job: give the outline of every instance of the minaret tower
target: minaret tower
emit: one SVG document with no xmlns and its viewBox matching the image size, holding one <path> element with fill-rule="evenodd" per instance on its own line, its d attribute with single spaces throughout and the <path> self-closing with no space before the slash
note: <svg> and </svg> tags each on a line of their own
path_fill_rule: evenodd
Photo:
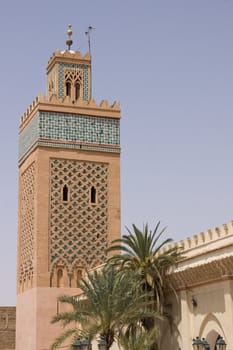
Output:
<svg viewBox="0 0 233 350">
<path fill-rule="evenodd" d="M 120 110 L 117 102 L 110 106 L 104 99 L 98 106 L 91 96 L 91 60 L 90 53 L 83 56 L 78 52 L 72 51 L 72 29 L 69 25 L 67 43 L 67 50 L 54 52 L 47 65 L 47 96 L 40 95 L 36 98 L 21 118 L 19 133 L 19 212 L 17 282 L 17 313 L 16 350 L 37 350 L 48 349 L 51 343 L 61 330 L 56 326 L 50 324 L 51 319 L 57 312 L 57 297 L 62 294 L 73 295 L 77 294 L 80 278 L 84 271 L 102 264 L 106 261 L 106 249 L 112 240 L 120 237 Z"/>
</svg>

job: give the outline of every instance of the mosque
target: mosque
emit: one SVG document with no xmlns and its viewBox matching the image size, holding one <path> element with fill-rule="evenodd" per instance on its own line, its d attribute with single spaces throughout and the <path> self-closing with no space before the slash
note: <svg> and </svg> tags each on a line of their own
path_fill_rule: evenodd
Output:
<svg viewBox="0 0 233 350">
<path fill-rule="evenodd" d="M 0 307 L 0 350 L 48 350 L 55 337 L 60 334 L 62 330 L 59 325 L 51 325 L 51 318 L 62 309 L 57 300 L 58 295 L 77 295 L 79 282 L 84 270 L 94 268 L 106 262 L 105 250 L 112 240 L 120 237 L 120 109 L 118 102 L 111 104 L 104 100 L 98 106 L 92 96 L 91 82 L 92 77 L 90 52 L 84 56 L 72 50 L 72 29 L 69 25 L 66 51 L 55 51 L 47 63 L 47 94 L 37 96 L 20 119 L 19 136 L 19 186 L 17 284 L 17 307 Z M 185 258 L 169 275 L 177 292 L 177 297 L 168 297 L 168 311 L 176 322 L 173 331 L 168 327 L 164 329 L 164 336 L 161 340 L 161 350 L 190 350 L 194 348 L 193 338 L 205 338 L 209 345 L 198 344 L 198 350 L 233 349 L 233 339 L 232 335 L 233 321 L 233 221 L 175 244 L 183 247 Z M 227 344 L 219 347 L 218 342 L 219 338 Z"/>
</svg>

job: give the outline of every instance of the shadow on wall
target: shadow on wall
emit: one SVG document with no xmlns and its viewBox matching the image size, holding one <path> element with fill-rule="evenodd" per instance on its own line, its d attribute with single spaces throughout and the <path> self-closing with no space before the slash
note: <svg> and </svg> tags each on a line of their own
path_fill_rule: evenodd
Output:
<svg viewBox="0 0 233 350">
<path fill-rule="evenodd" d="M 160 328 L 161 334 L 160 345 L 159 349 L 179 349 L 179 342 L 181 345 L 182 341 L 182 338 L 177 326 L 178 325 L 179 325 L 181 320 L 180 309 L 180 297 L 171 296 L 167 298 L 167 302 L 165 308 L 166 318 L 162 323 Z"/>
</svg>

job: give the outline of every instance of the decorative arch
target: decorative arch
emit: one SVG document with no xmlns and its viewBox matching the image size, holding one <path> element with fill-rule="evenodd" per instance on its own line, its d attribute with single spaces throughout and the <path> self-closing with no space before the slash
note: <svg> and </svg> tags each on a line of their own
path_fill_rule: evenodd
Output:
<svg viewBox="0 0 233 350">
<path fill-rule="evenodd" d="M 72 271 L 72 286 L 76 288 L 79 287 L 81 280 L 81 279 L 84 275 L 85 271 L 87 267 L 87 266 L 83 264 L 81 259 L 77 259 L 72 263 L 71 267 Z"/>
<path fill-rule="evenodd" d="M 61 267 L 59 267 L 57 271 L 57 288 L 59 288 L 63 287 L 63 268 Z"/>
<path fill-rule="evenodd" d="M 214 350 L 216 341 L 219 335 L 223 336 L 223 337 L 226 341 L 226 338 L 225 333 L 221 324 L 219 320 L 213 313 L 210 313 L 206 315 L 201 324 L 199 333 L 201 338 L 206 338 L 206 339 L 210 345 L 210 350 Z"/>
<path fill-rule="evenodd" d="M 67 265 L 63 259 L 58 259 L 52 264 L 50 274 L 50 286 L 60 288 L 66 286 L 66 281 L 69 274 L 69 270 Z"/>
<path fill-rule="evenodd" d="M 74 102 L 78 100 L 83 98 L 83 73 L 82 69 L 72 68 L 69 68 L 65 69 L 64 81 L 65 85 L 65 96 L 69 96 Z"/>
</svg>

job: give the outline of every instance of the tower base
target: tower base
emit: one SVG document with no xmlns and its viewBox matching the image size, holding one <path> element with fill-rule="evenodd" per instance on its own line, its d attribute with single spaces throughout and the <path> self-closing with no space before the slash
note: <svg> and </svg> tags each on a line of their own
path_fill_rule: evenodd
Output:
<svg viewBox="0 0 233 350">
<path fill-rule="evenodd" d="M 57 301 L 57 298 L 62 295 L 69 295 L 71 296 L 79 294 L 80 290 L 76 288 L 49 288 L 33 288 L 17 296 L 16 321 L 16 350 L 49 350 L 56 337 L 60 335 L 65 330 L 58 324 L 51 324 L 52 318 L 59 312 L 69 310 L 69 305 L 62 304 Z"/>
</svg>

